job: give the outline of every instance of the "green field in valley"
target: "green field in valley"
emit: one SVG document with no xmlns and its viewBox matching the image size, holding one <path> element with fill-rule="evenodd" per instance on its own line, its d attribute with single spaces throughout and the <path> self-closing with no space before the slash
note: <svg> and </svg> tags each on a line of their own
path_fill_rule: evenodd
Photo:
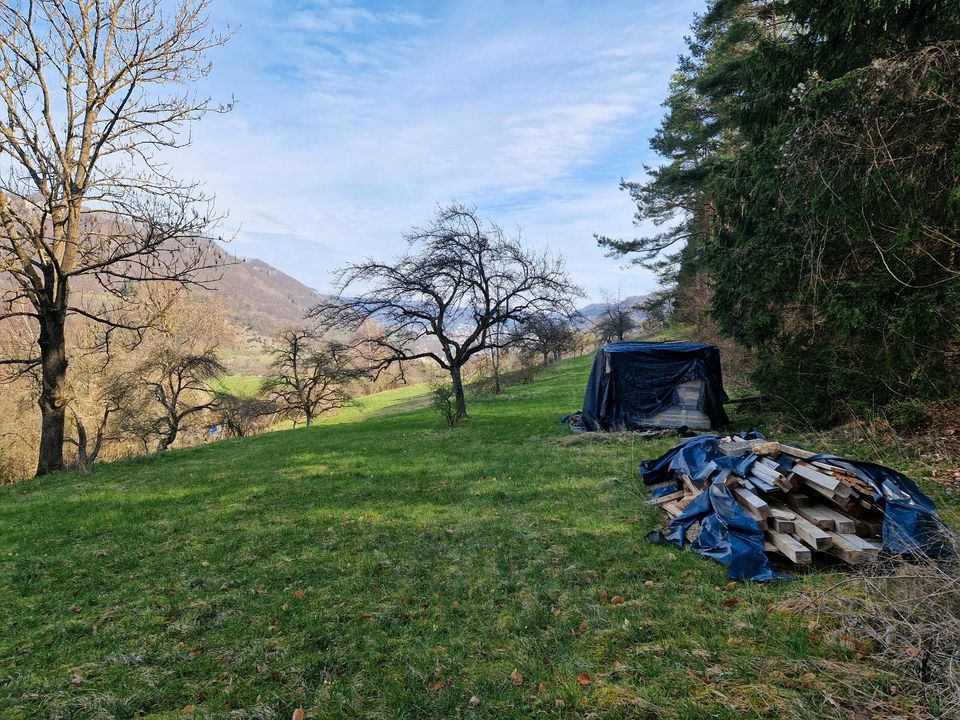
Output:
<svg viewBox="0 0 960 720">
<path fill-rule="evenodd" d="M 0 489 L 0 718 L 288 718 L 301 706 L 307 718 L 635 718 L 852 717 L 857 701 L 844 688 L 851 675 L 873 694 L 892 693 L 889 680 L 860 651 L 798 611 L 795 598 L 837 580 L 835 573 L 813 572 L 797 582 L 766 585 L 727 582 L 725 568 L 688 552 L 648 543 L 644 536 L 662 522 L 640 482 L 638 464 L 670 447 L 672 439 L 561 445 L 569 431 L 557 420 L 579 406 L 591 358 L 578 358 L 557 364 L 497 397 L 473 400 L 470 420 L 451 430 L 430 409 L 410 409 L 424 389 L 406 389 L 369 398 L 331 423 L 165 453 L 145 459 L 100 466 L 90 475 L 64 473 Z"/>
</svg>

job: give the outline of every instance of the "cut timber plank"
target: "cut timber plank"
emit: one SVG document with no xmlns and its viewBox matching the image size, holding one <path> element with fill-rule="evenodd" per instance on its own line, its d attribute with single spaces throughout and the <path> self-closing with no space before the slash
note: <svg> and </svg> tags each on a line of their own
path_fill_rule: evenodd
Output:
<svg viewBox="0 0 960 720">
<path fill-rule="evenodd" d="M 812 559 L 811 551 L 790 535 L 767 530 L 766 536 L 780 551 L 796 564 L 803 564 L 810 563 Z"/>
<path fill-rule="evenodd" d="M 764 492 L 775 492 L 778 488 L 763 478 L 753 474 L 746 478 L 754 487 Z"/>
<path fill-rule="evenodd" d="M 841 534 L 845 541 L 859 548 L 869 555 L 873 559 L 877 558 L 881 549 L 879 544 L 870 541 L 853 534 Z"/>
<path fill-rule="evenodd" d="M 677 503 L 676 501 L 670 501 L 660 506 L 672 517 L 676 517 L 682 514 L 683 510 Z"/>
<path fill-rule="evenodd" d="M 702 489 L 698 488 L 686 474 L 681 474 L 681 478 L 684 485 L 690 493 L 698 494 Z"/>
<path fill-rule="evenodd" d="M 771 513 L 773 517 L 784 520 L 795 520 L 797 516 L 796 513 L 790 511 L 784 508 L 772 505 L 770 505 Z"/>
<path fill-rule="evenodd" d="M 847 562 L 853 564 L 862 564 L 876 559 L 879 554 L 874 551 L 870 551 L 866 550 L 854 541 L 850 541 L 850 536 L 833 532 L 829 533 L 833 543 L 830 552 Z"/>
<path fill-rule="evenodd" d="M 786 520 L 775 517 L 770 517 L 767 521 L 767 527 L 771 530 L 781 533 L 788 534 L 794 533 L 795 529 L 795 520 Z"/>
<path fill-rule="evenodd" d="M 797 492 L 793 492 L 788 496 L 791 505 L 795 507 L 802 506 L 806 507 L 811 504 L 810 498 L 805 493 Z"/>
<path fill-rule="evenodd" d="M 835 531 L 844 534 L 854 534 L 856 531 L 856 524 L 854 520 L 836 511 L 822 505 L 814 505 L 810 508 L 819 512 L 824 515 L 833 519 L 835 524 Z"/>
<path fill-rule="evenodd" d="M 835 527 L 835 520 L 815 510 L 812 507 L 795 504 L 793 496 L 787 495 L 787 500 L 791 505 L 797 514 L 814 525 L 824 530 L 833 530 Z"/>
<path fill-rule="evenodd" d="M 753 452 L 753 448 L 765 443 L 767 441 L 757 440 L 733 440 L 726 442 L 720 442 L 717 447 L 722 454 L 729 456 L 741 454 L 749 452 Z"/>
<path fill-rule="evenodd" d="M 809 459 L 815 456 L 817 454 L 803 449 L 779 443 L 779 451 L 790 456 L 805 460 Z"/>
<path fill-rule="evenodd" d="M 779 550 L 774 544 L 767 540 L 764 540 L 764 551 L 768 553 L 775 553 L 782 554 Z"/>
<path fill-rule="evenodd" d="M 746 510 L 746 512 L 756 519 L 762 524 L 771 516 L 770 509 L 766 502 L 749 490 L 741 488 L 734 488 L 732 492 L 740 505 Z"/>
<path fill-rule="evenodd" d="M 695 494 L 687 494 L 682 498 L 676 501 L 677 505 L 684 511 L 687 507 L 700 493 Z"/>
<path fill-rule="evenodd" d="M 660 496 L 651 500 L 651 503 L 655 505 L 662 505 L 668 502 L 679 500 L 684 497 L 686 491 L 682 490 Z"/>
<path fill-rule="evenodd" d="M 811 548 L 817 550 L 826 550 L 832 546 L 832 539 L 828 533 L 802 517 L 797 517 L 794 521 L 795 528 L 793 534 Z"/>
<path fill-rule="evenodd" d="M 793 468 L 794 473 L 804 478 L 807 483 L 829 490 L 831 493 L 849 496 L 850 492 L 849 488 L 836 478 L 819 471 L 812 467 L 804 463 L 796 463 Z"/>
</svg>

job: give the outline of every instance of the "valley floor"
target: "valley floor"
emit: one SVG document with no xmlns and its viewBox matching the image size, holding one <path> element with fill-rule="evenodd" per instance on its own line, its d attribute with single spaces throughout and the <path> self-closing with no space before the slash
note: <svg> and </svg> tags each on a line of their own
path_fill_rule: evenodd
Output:
<svg viewBox="0 0 960 720">
<path fill-rule="evenodd" d="M 2 489 L 0 498 L 0 718 L 288 718 L 301 706 L 307 718 L 573 717 L 626 718 L 858 717 L 842 679 L 853 672 L 876 693 L 892 693 L 889 680 L 866 658 L 796 611 L 793 598 L 836 581 L 836 574 L 816 571 L 791 584 L 727 584 L 725 568 L 688 552 L 651 544 L 644 537 L 662 521 L 646 500 L 637 465 L 669 448 L 672 439 L 562 446 L 560 416 L 579 407 L 591 358 L 577 358 L 543 371 L 535 382 L 471 404 L 471 420 L 451 431 L 428 409 L 391 414 L 229 441 L 101 467 L 90 475 L 63 474 Z M 913 700 L 901 697 L 903 714 L 913 712 Z M 957 504 L 948 500 L 946 512 L 955 518 Z"/>
</svg>

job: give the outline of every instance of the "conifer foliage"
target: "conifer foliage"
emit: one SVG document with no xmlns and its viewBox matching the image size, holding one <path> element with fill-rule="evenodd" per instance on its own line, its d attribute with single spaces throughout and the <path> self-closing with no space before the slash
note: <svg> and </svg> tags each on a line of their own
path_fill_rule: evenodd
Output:
<svg viewBox="0 0 960 720">
<path fill-rule="evenodd" d="M 823 422 L 892 403 L 939 397 L 955 391 L 960 344 L 960 48 L 960 5 L 940 0 L 852 0 L 848 2 L 716 0 L 696 22 L 665 102 L 667 113 L 651 145 L 667 160 L 641 181 L 622 184 L 637 203 L 637 220 L 659 222 L 665 232 L 632 240 L 598 238 L 612 252 L 654 267 L 677 288 L 677 304 L 682 308 L 684 288 L 703 273 L 710 279 L 712 315 L 720 330 L 753 350 L 757 358 L 756 382 L 762 391 L 786 401 L 803 416 Z"/>
</svg>

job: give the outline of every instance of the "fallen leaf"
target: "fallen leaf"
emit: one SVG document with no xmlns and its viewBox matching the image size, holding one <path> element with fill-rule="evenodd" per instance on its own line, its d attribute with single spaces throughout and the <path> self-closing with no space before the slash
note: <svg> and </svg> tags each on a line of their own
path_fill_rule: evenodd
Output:
<svg viewBox="0 0 960 720">
<path fill-rule="evenodd" d="M 481 700 L 478 696 L 474 695 L 469 700 L 469 706 L 475 708 L 481 704 Z"/>
<path fill-rule="evenodd" d="M 304 598 L 305 592 L 303 589 L 299 589 L 294 592 L 294 596 L 298 599 Z"/>
<path fill-rule="evenodd" d="M 538 693 L 542 694 L 546 692 L 547 688 L 545 683 L 541 681 L 538 685 Z"/>
<path fill-rule="evenodd" d="M 196 710 L 195 705 L 189 704 L 181 709 L 180 713 L 185 716 L 191 714 Z"/>
<path fill-rule="evenodd" d="M 436 692 L 441 689 L 444 685 L 444 681 L 441 679 L 437 679 L 430 683 L 429 683 L 427 687 L 430 692 Z"/>
<path fill-rule="evenodd" d="M 205 568 L 210 567 L 210 563 L 207 561 L 202 561 L 201 564 L 201 566 Z"/>
<path fill-rule="evenodd" d="M 730 608 L 736 606 L 740 601 L 735 597 L 729 597 L 722 602 L 722 606 L 726 608 Z"/>
<path fill-rule="evenodd" d="M 613 664 L 613 669 L 617 671 L 625 670 L 626 666 L 621 661 L 617 660 L 615 660 Z"/>
<path fill-rule="evenodd" d="M 653 580 L 648 580 L 644 582 L 644 586 L 648 588 L 653 588 L 655 584 Z"/>
<path fill-rule="evenodd" d="M 668 553 L 666 557 L 670 561 L 674 561 L 678 558 L 677 557 L 674 553 Z"/>
<path fill-rule="evenodd" d="M 575 631 L 575 634 L 581 634 L 587 631 L 589 627 L 588 621 L 584 618 L 580 623 Z"/>
<path fill-rule="evenodd" d="M 203 646 L 197 646 L 190 651 L 189 656 L 192 659 L 194 659 L 200 655 L 203 654 L 204 650 Z"/>
<path fill-rule="evenodd" d="M 293 712 L 292 716 L 292 720 L 304 720 L 305 714 L 305 710 L 301 707 L 297 707 Z"/>
<path fill-rule="evenodd" d="M 606 603 L 608 599 L 608 592 L 605 590 L 601 590 L 599 593 L 599 600 L 601 604 L 606 604 Z"/>
<path fill-rule="evenodd" d="M 555 617 L 560 617 L 562 613 L 561 609 L 556 609 L 552 611 L 552 615 Z"/>
<path fill-rule="evenodd" d="M 903 649 L 903 654 L 908 657 L 916 657 L 920 652 L 920 648 L 916 647 L 910 646 Z"/>
<path fill-rule="evenodd" d="M 586 672 L 578 674 L 577 679 L 578 683 L 582 686 L 586 686 L 591 684 L 592 680 L 591 675 Z"/>
<path fill-rule="evenodd" d="M 737 583 L 735 582 L 737 581 L 730 581 L 724 585 L 724 589 L 729 591 L 735 588 Z"/>
<path fill-rule="evenodd" d="M 510 679 L 515 685 L 520 685 L 524 682 L 524 678 L 522 674 L 515 668 L 514 668 L 510 675 Z"/>
<path fill-rule="evenodd" d="M 625 599 L 621 596 L 617 595 L 611 599 L 611 604 L 616 605 L 614 606 L 619 605 L 623 603 Z"/>
</svg>

